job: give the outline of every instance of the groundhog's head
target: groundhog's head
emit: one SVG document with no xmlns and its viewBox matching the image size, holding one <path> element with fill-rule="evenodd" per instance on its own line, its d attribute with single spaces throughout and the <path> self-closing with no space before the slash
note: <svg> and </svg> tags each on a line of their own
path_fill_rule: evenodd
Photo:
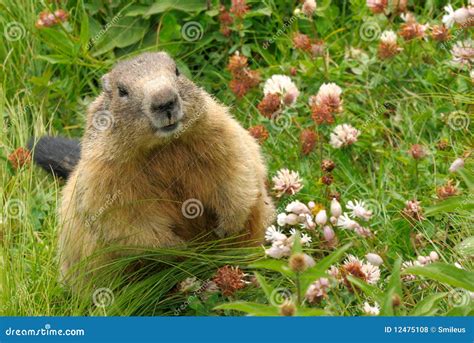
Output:
<svg viewBox="0 0 474 343">
<path fill-rule="evenodd" d="M 98 114 L 98 118 L 91 118 L 90 124 L 100 131 L 102 123 L 109 131 L 105 134 L 114 134 L 121 137 L 130 144 L 141 142 L 156 144 L 178 138 L 182 132 L 192 126 L 202 112 L 203 102 L 203 91 L 181 74 L 174 60 L 167 54 L 163 52 L 145 53 L 131 59 L 118 63 L 113 69 L 102 78 L 103 90 L 100 108 L 94 110 L 93 116 Z M 112 118 L 103 118 L 109 114 Z"/>
</svg>

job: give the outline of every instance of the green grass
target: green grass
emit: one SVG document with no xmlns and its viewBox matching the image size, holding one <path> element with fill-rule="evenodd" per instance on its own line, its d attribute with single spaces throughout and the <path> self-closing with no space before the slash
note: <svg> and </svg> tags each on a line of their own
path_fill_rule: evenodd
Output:
<svg viewBox="0 0 474 343">
<path fill-rule="evenodd" d="M 323 82 L 334 82 L 343 88 L 344 111 L 335 122 L 348 123 L 362 131 L 359 142 L 347 149 L 337 150 L 326 144 L 333 125 L 317 128 L 324 137 L 323 156 L 337 162 L 331 190 L 340 192 L 344 203 L 352 199 L 363 199 L 370 203 L 376 214 L 369 224 L 375 238 L 365 239 L 338 229 L 339 247 L 352 241 L 348 252 L 362 258 L 367 252 L 376 252 L 384 258 L 381 280 L 377 286 L 384 295 L 391 294 L 389 278 L 398 258 L 407 261 L 436 250 L 442 262 L 451 265 L 458 262 L 471 273 L 473 268 L 472 249 L 460 252 L 454 248 L 473 235 L 472 197 L 473 159 L 467 158 L 463 174 L 448 174 L 448 167 L 454 159 L 473 149 L 472 113 L 474 98 L 469 71 L 450 67 L 450 48 L 456 40 L 468 38 L 468 30 L 455 30 L 446 50 L 434 41 L 399 42 L 404 51 L 390 61 L 380 61 L 376 54 L 377 40 L 368 41 L 361 38 L 359 29 L 367 18 L 372 18 L 382 30 L 391 28 L 397 32 L 401 20 L 371 15 L 362 0 L 336 1 L 316 15 L 314 22 L 299 18 L 265 50 L 262 44 L 282 28 L 285 20 L 291 17 L 297 1 L 249 1 L 252 9 L 240 28 L 227 39 L 220 34 L 215 0 L 211 11 L 170 9 L 147 16 L 142 10 L 149 7 L 153 1 L 142 1 L 125 6 L 113 1 L 109 3 L 70 1 L 64 7 L 71 15 L 66 25 L 37 30 L 34 25 L 40 12 L 54 5 L 47 2 L 1 0 L 0 5 L 1 40 L 0 137 L 0 187 L 3 212 L 0 227 L 0 315 L 173 315 L 175 309 L 188 300 L 188 295 L 174 291 L 175 284 L 192 275 L 204 280 L 212 277 L 218 267 L 228 264 L 238 265 L 251 275 L 256 270 L 251 263 L 264 258 L 263 249 L 224 249 L 213 246 L 147 251 L 139 257 L 152 261 L 134 275 L 121 273 L 135 257 L 117 261 L 106 267 L 94 285 L 113 288 L 115 303 L 105 308 L 93 306 L 91 293 L 73 294 L 59 283 L 56 250 L 58 226 L 56 215 L 62 184 L 36 167 L 27 165 L 16 171 L 6 159 L 17 147 L 24 146 L 30 137 L 48 134 L 81 137 L 87 105 L 100 93 L 99 80 L 115 61 L 143 51 L 166 50 L 177 59 L 183 72 L 229 107 L 245 128 L 263 123 L 271 134 L 262 147 L 268 164 L 270 177 L 283 167 L 298 171 L 304 180 L 304 189 L 294 197 L 275 201 L 280 211 L 292 199 L 328 204 L 319 166 L 322 157 L 317 149 L 307 156 L 301 155 L 299 137 L 302 128 L 314 128 L 307 102 Z M 296 105 L 282 113 L 290 122 L 283 130 L 260 115 L 256 107 L 263 96 L 261 85 L 238 100 L 227 86 L 231 78 L 226 68 L 229 57 L 236 49 L 248 56 L 250 68 L 259 70 L 264 81 L 275 73 L 289 75 L 290 67 L 297 67 L 298 73 L 293 78 L 301 93 Z M 469 314 L 448 296 L 460 288 L 457 284 L 425 275 L 414 282 L 401 285 L 402 304 L 394 314 L 404 315 L 429 296 L 445 292 L 432 306 L 436 314 Z M 237 300 L 267 303 L 263 289 L 247 287 L 228 298 L 218 294 L 206 300 L 193 299 L 179 315 L 224 315 L 241 313 L 230 310 L 213 311 L 215 305 Z M 335 315 L 360 315 L 365 296 L 361 292 L 351 293 L 339 286 L 331 290 L 329 298 L 314 308 L 323 308 Z M 329 59 L 313 58 L 292 48 L 291 36 L 296 30 L 325 40 Z M 118 14 L 126 18 L 121 29 L 130 34 L 107 46 L 114 27 L 90 50 L 86 48 L 89 41 Z M 421 22 L 440 22 L 445 1 L 432 1 L 423 6 L 412 0 L 410 8 Z M 427 214 L 427 219 L 413 225 L 400 215 L 406 200 L 419 199 Z M 294 289 L 294 279 L 269 270 L 260 271 L 273 288 Z M 453 178 L 462 194 L 444 203 L 436 198 L 436 188 Z M 179 29 L 188 21 L 198 21 L 203 27 L 203 37 L 193 43 L 183 39 Z M 414 162 L 406 152 L 415 143 L 424 145 L 430 152 L 419 164 L 417 178 Z M 313 234 L 313 245 L 309 250 L 317 261 L 331 252 L 321 245 L 319 234 Z M 345 49 L 350 46 L 363 49 L 369 58 L 363 62 L 346 58 Z M 449 114 L 459 110 L 468 123 L 459 129 L 449 125 Z M 12 22 L 18 23 L 22 31 L 18 40 L 9 39 L 4 30 Z M 440 151 L 435 146 L 440 139 L 448 140 L 448 150 Z M 414 246 L 412 239 L 418 232 L 424 244 Z M 387 102 L 396 110 L 386 116 Z M 19 204 L 20 213 L 15 215 L 13 204 Z M 453 1 L 454 8 L 462 6 L 462 1 Z M 371 293 L 371 303 L 377 297 Z"/>
</svg>

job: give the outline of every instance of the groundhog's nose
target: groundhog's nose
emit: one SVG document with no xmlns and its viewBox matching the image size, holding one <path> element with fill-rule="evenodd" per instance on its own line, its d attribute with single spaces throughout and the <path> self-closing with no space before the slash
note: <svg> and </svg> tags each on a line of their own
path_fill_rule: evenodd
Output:
<svg viewBox="0 0 474 343">
<path fill-rule="evenodd" d="M 178 99 L 177 95 L 175 95 L 170 98 L 166 99 L 156 99 L 151 103 L 151 107 L 150 109 L 153 114 L 158 115 L 166 115 L 170 120 L 172 116 L 178 105 Z"/>
</svg>

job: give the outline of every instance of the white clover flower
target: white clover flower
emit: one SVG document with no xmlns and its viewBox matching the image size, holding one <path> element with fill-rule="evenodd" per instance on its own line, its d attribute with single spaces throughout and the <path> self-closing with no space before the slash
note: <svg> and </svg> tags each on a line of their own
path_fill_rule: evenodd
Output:
<svg viewBox="0 0 474 343">
<path fill-rule="evenodd" d="M 442 21 L 446 27 L 450 28 L 454 25 L 455 21 L 454 16 L 454 10 L 451 4 L 448 4 L 448 5 L 444 7 L 444 9 L 447 13 L 447 14 L 443 16 Z"/>
<path fill-rule="evenodd" d="M 339 148 L 347 146 L 352 144 L 356 142 L 359 135 L 360 135 L 360 131 L 348 124 L 343 124 L 335 127 L 333 131 L 330 135 L 330 144 L 335 148 Z"/>
<path fill-rule="evenodd" d="M 395 32 L 391 30 L 387 30 L 383 32 L 382 33 L 380 39 L 382 43 L 393 45 L 397 44 L 397 36 Z"/>
<path fill-rule="evenodd" d="M 368 302 L 364 302 L 364 305 L 363 310 L 365 314 L 373 316 L 378 316 L 380 313 L 380 307 L 378 303 L 376 301 L 372 307 Z"/>
<path fill-rule="evenodd" d="M 315 0 L 305 0 L 302 7 L 302 11 L 306 16 L 311 17 L 315 11 L 317 6 L 317 5 Z"/>
<path fill-rule="evenodd" d="M 370 263 L 366 263 L 362 265 L 361 269 L 362 271 L 365 275 L 365 281 L 369 284 L 376 284 L 380 279 L 380 270 L 378 266 L 373 265 Z"/>
<path fill-rule="evenodd" d="M 456 42 L 451 51 L 453 56 L 452 63 L 460 67 L 468 66 L 474 62 L 474 42 L 471 38 L 466 40 Z"/>
<path fill-rule="evenodd" d="M 365 208 L 365 204 L 363 201 L 355 200 L 355 202 L 352 201 L 352 200 L 348 202 L 346 206 L 347 208 L 352 210 L 351 215 L 354 218 L 359 218 L 364 220 L 367 221 L 372 217 L 372 211 L 368 210 Z"/>
<path fill-rule="evenodd" d="M 280 94 L 283 101 L 284 99 L 286 104 L 293 104 L 296 100 L 299 95 L 299 91 L 296 86 L 293 82 L 288 76 L 284 75 L 274 75 L 266 81 L 264 85 L 264 95 L 271 94 Z"/>
<path fill-rule="evenodd" d="M 300 178 L 299 173 L 295 171 L 291 171 L 287 169 L 282 169 L 277 172 L 277 175 L 272 178 L 274 185 L 273 189 L 277 192 L 276 196 L 280 197 L 285 194 L 293 195 L 300 191 L 303 187 L 302 183 L 302 179 Z"/>
</svg>

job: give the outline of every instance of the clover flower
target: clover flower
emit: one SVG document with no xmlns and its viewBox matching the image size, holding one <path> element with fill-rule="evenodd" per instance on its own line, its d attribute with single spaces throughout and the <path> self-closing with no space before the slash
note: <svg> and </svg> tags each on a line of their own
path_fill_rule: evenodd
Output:
<svg viewBox="0 0 474 343">
<path fill-rule="evenodd" d="M 387 7 L 388 5 L 388 0 L 367 0 L 366 3 L 370 11 L 375 14 L 383 13 Z"/>
<path fill-rule="evenodd" d="M 276 192 L 276 196 L 279 197 L 283 196 L 285 194 L 293 195 L 300 191 L 303 187 L 302 180 L 299 175 L 299 173 L 295 171 L 291 171 L 285 168 L 286 169 L 280 169 L 277 173 L 277 175 L 272 178 L 274 185 L 273 190 L 277 191 Z"/>
<path fill-rule="evenodd" d="M 461 41 L 456 42 L 451 51 L 453 57 L 452 61 L 455 65 L 460 67 L 469 66 L 474 62 L 474 42 L 471 38 L 467 40 Z"/>
<path fill-rule="evenodd" d="M 340 148 L 351 145 L 356 142 L 359 135 L 360 135 L 360 131 L 348 124 L 343 124 L 335 127 L 333 131 L 330 135 L 330 144 L 335 148 Z"/>
<path fill-rule="evenodd" d="M 410 200 L 406 202 L 406 206 L 403 210 L 402 213 L 408 217 L 415 220 L 420 221 L 425 219 L 423 215 L 423 210 L 420 204 L 421 202 L 414 199 L 415 200 Z"/>
<path fill-rule="evenodd" d="M 398 53 L 403 50 L 398 46 L 397 41 L 397 37 L 395 32 L 391 30 L 387 30 L 389 31 L 384 31 L 381 35 L 380 42 L 378 48 L 378 53 L 380 57 L 380 58 L 385 59 L 390 58 L 398 54 Z"/>
<path fill-rule="evenodd" d="M 283 102 L 288 105 L 291 105 L 295 103 L 297 98 L 299 95 L 299 90 L 293 82 L 288 76 L 276 74 L 267 80 L 264 85 L 264 95 L 271 94 L 276 94 L 280 95 Z"/>
<path fill-rule="evenodd" d="M 302 11 L 305 16 L 310 17 L 314 14 L 315 10 L 316 10 L 317 4 L 315 0 L 305 0 L 302 6 Z"/>
<path fill-rule="evenodd" d="M 321 277 L 310 285 L 307 290 L 305 297 L 308 301 L 309 303 L 314 304 L 320 302 L 323 298 L 327 298 L 328 297 L 327 293 L 330 287 L 329 280 L 328 278 L 322 277 Z"/>
<path fill-rule="evenodd" d="M 380 313 L 380 307 L 378 303 L 376 301 L 372 307 L 368 302 L 364 302 L 364 305 L 363 310 L 365 314 L 373 316 L 378 316 Z"/>
</svg>

